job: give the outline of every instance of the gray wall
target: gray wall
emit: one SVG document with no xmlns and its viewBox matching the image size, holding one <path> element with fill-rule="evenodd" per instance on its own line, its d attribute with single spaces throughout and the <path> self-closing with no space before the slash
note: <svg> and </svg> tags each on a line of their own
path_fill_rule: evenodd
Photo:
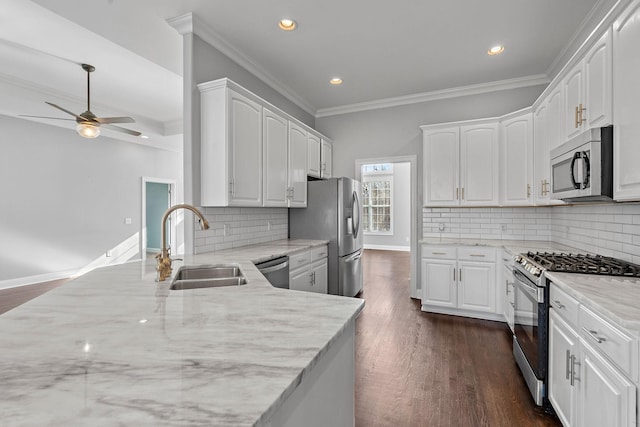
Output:
<svg viewBox="0 0 640 427">
<path fill-rule="evenodd" d="M 365 248 L 381 249 L 394 248 L 402 250 L 409 250 L 411 236 L 410 225 L 410 163 L 393 163 L 393 187 L 392 191 L 393 205 L 392 219 L 393 223 L 393 235 L 385 235 L 365 234 L 363 239 Z M 417 237 L 413 236 L 414 240 Z"/>
<path fill-rule="evenodd" d="M 333 140 L 334 176 L 355 177 L 355 159 L 410 155 L 418 155 L 419 172 L 421 168 L 422 138 L 419 126 L 437 123 L 493 117 L 498 116 L 531 106 L 546 86 L 535 86 L 525 88 L 500 91 L 485 94 L 469 96 L 347 114 L 316 118 L 316 129 Z"/>
<path fill-rule="evenodd" d="M 142 176 L 177 180 L 181 189 L 182 159 L 181 154 L 121 141 L 102 136 L 94 140 L 83 139 L 71 130 L 0 115 L 0 167 L 2 208 L 0 212 L 0 287 L 10 279 L 29 283 L 28 276 L 54 276 L 58 273 L 78 270 L 93 262 L 123 262 L 130 258 L 139 259 L 142 206 Z M 113 250 L 112 257 L 105 258 L 106 250 Z M 124 218 L 131 218 L 132 223 L 126 226 Z"/>
</svg>

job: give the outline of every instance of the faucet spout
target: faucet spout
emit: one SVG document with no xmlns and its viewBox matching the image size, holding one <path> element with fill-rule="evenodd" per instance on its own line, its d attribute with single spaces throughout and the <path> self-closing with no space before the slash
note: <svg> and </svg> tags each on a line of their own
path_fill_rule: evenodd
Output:
<svg viewBox="0 0 640 427">
<path fill-rule="evenodd" d="M 178 209 L 186 209 L 192 211 L 199 219 L 203 230 L 210 228 L 207 220 L 199 210 L 193 206 L 188 204 L 178 204 L 171 207 L 164 213 L 161 223 L 161 234 L 162 246 L 161 253 L 156 255 L 157 262 L 156 269 L 158 273 L 156 280 L 157 282 L 161 282 L 167 279 L 172 274 L 172 266 L 171 268 L 172 261 L 170 257 L 170 249 L 167 245 L 166 238 L 166 224 L 171 214 Z"/>
</svg>

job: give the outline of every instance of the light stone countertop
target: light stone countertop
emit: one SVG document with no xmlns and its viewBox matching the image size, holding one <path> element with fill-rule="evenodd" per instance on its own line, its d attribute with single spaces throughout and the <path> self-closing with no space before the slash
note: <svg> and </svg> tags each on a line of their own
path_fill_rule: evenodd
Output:
<svg viewBox="0 0 640 427">
<path fill-rule="evenodd" d="M 585 252 L 574 248 L 556 243 L 547 241 L 525 240 L 512 240 L 490 239 L 469 239 L 447 238 L 425 238 L 419 241 L 420 244 L 439 245 L 479 246 L 497 247 L 501 247 L 507 251 L 512 255 L 515 255 L 529 251 L 554 251 L 571 252 L 575 253 L 578 252 L 583 253 Z"/>
<path fill-rule="evenodd" d="M 249 283 L 241 286 L 183 291 L 169 291 L 170 281 L 155 283 L 154 260 L 131 263 L 95 270 L 0 316 L 0 425 L 104 425 L 263 426 L 318 362 L 345 329 L 351 325 L 364 307 L 364 300 L 273 288 L 251 262 L 288 254 L 328 243 L 324 241 L 297 240 L 276 242 L 231 250 L 187 257 L 184 262 L 174 261 L 174 273 L 181 264 L 234 264 L 240 266 Z"/>
</svg>

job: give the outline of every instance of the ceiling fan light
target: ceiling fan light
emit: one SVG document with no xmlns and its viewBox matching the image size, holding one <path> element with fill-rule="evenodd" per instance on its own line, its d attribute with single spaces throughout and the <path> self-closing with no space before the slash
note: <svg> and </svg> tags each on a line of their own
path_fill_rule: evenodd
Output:
<svg viewBox="0 0 640 427">
<path fill-rule="evenodd" d="M 85 138 L 95 138 L 100 135 L 100 131 L 99 127 L 91 123 L 79 123 L 76 128 L 78 134 Z"/>
</svg>

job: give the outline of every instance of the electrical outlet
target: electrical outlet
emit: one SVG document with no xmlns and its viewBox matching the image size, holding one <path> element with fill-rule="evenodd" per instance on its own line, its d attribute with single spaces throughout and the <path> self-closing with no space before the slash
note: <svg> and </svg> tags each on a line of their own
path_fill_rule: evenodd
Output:
<svg viewBox="0 0 640 427">
<path fill-rule="evenodd" d="M 132 219 L 130 218 L 126 218 L 125 217 L 124 222 L 127 225 L 131 225 L 132 223 Z"/>
<path fill-rule="evenodd" d="M 443 232 L 445 229 L 445 225 L 444 223 L 440 223 L 438 226 L 439 231 Z"/>
<path fill-rule="evenodd" d="M 507 226 L 506 224 L 502 224 L 501 226 L 501 230 L 502 232 L 506 232 L 507 230 Z"/>
</svg>

